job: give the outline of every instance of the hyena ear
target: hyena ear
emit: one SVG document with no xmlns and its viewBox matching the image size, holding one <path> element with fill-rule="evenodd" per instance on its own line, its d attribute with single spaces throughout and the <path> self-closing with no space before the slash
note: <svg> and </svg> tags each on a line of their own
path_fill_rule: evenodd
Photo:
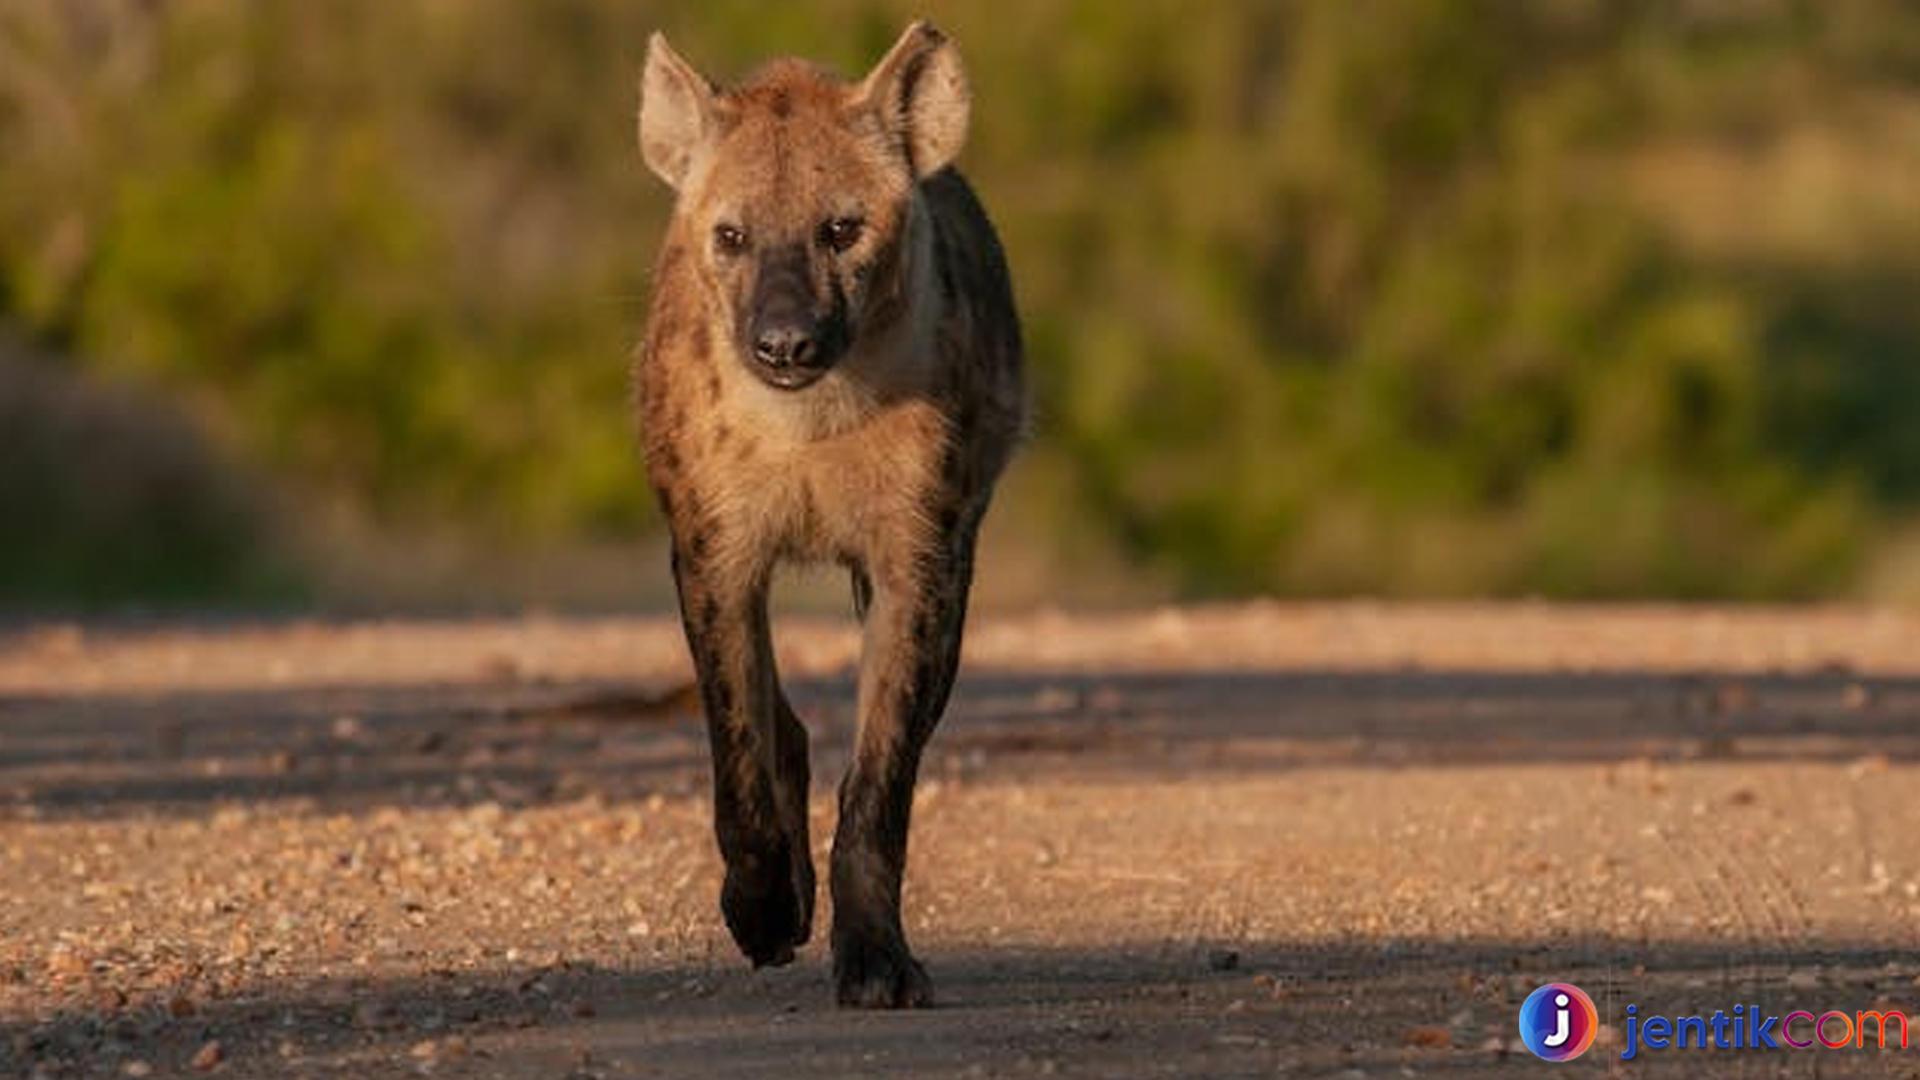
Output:
<svg viewBox="0 0 1920 1080">
<path fill-rule="evenodd" d="M 650 37 L 642 80 L 638 132 L 641 151 L 647 166 L 671 187 L 679 190 L 695 153 L 711 138 L 715 130 L 716 92 L 715 85 L 678 55 L 660 32 L 654 32 Z"/>
<path fill-rule="evenodd" d="M 926 21 L 915 21 L 860 85 L 861 100 L 874 109 L 907 150 L 915 177 L 926 177 L 951 163 L 958 155 L 966 139 L 970 108 L 970 92 L 958 50 L 942 32 Z"/>
</svg>

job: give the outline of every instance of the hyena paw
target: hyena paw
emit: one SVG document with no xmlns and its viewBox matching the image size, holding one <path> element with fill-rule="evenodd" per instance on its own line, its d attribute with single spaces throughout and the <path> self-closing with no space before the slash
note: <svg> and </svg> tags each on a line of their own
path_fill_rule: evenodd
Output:
<svg viewBox="0 0 1920 1080">
<path fill-rule="evenodd" d="M 891 942 L 879 937 L 848 933 L 835 933 L 833 955 L 837 1000 L 841 1006 L 877 1009 L 923 1008 L 933 1005 L 932 984 L 924 969 L 896 936 Z"/>
<path fill-rule="evenodd" d="M 812 907 L 812 874 L 810 865 L 803 868 L 791 863 L 785 850 L 773 858 L 747 860 L 728 869 L 721 895 L 721 909 L 733 938 L 754 967 L 781 966 L 794 961 L 796 949 L 810 938 Z"/>
</svg>

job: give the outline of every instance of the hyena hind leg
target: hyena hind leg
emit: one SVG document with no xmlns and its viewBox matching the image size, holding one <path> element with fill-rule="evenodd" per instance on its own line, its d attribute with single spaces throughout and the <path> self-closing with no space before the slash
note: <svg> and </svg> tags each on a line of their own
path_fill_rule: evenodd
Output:
<svg viewBox="0 0 1920 1080">
<path fill-rule="evenodd" d="M 798 910 L 798 927 L 792 941 L 796 947 L 810 940 L 816 895 L 816 881 L 810 842 L 810 776 L 808 731 L 791 706 L 783 691 L 777 691 L 779 717 L 775 748 L 776 774 L 776 794 L 782 826 L 788 841 L 791 883 Z"/>
<path fill-rule="evenodd" d="M 857 619 L 864 622 L 873 600 L 873 584 L 865 568 L 856 564 L 850 567 L 851 588 L 853 609 Z"/>
</svg>

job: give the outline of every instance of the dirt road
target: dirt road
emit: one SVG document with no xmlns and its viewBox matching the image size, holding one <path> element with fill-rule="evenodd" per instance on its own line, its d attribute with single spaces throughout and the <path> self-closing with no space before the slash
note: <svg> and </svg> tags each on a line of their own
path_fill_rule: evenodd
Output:
<svg viewBox="0 0 1920 1080">
<path fill-rule="evenodd" d="M 1549 607 L 1254 606 L 1117 616 L 986 618 L 976 624 L 956 700 L 923 772 L 906 900 L 909 932 L 935 980 L 940 1008 L 898 1016 L 834 1010 L 819 941 L 789 969 L 749 972 L 718 921 L 702 736 L 675 627 L 663 620 L 18 629 L 0 638 L 0 1074 L 31 1076 L 839 1077 L 1593 1075 L 1920 1076 L 1920 1044 L 1911 1050 L 1647 1051 L 1624 1063 L 1625 1014 L 1906 1008 L 1920 1000 L 1920 616 L 1841 610 L 1565 609 Z M 784 626 L 779 651 L 816 741 L 815 836 L 831 836 L 831 783 L 847 758 L 855 636 L 844 622 Z M 1549 1067 L 1514 1041 L 1518 1002 L 1546 980 L 1583 986 L 1602 1013 L 1598 1043 L 1578 1061 Z"/>
</svg>

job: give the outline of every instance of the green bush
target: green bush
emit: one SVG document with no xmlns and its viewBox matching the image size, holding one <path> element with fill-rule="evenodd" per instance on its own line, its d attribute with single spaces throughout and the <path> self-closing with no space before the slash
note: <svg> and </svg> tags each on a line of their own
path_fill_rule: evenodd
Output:
<svg viewBox="0 0 1920 1080">
<path fill-rule="evenodd" d="M 1008 507 L 1007 515 L 1086 515 L 1113 547 L 1195 592 L 1787 597 L 1843 594 L 1920 498 L 1920 310 L 1911 301 L 1920 228 L 1907 193 L 1920 162 L 1920 13 L 1896 0 L 1760 4 L 1547 2 L 1021 4 L 973 0 L 942 13 L 970 60 L 978 101 L 966 164 L 1000 219 L 1027 317 L 1042 420 L 1037 450 L 1071 477 L 1072 503 Z M 236 454 L 302 497 L 348 502 L 381 521 L 457 523 L 506 540 L 626 536 L 654 526 L 633 462 L 625 383 L 666 198 L 632 153 L 635 78 L 647 31 L 658 25 L 718 74 L 734 76 L 771 51 L 803 52 L 858 71 L 911 14 L 876 0 L 674 7 L 596 0 L 397 4 L 79 1 L 0 10 L 0 321 L 98 373 L 170 386 Z"/>
</svg>

